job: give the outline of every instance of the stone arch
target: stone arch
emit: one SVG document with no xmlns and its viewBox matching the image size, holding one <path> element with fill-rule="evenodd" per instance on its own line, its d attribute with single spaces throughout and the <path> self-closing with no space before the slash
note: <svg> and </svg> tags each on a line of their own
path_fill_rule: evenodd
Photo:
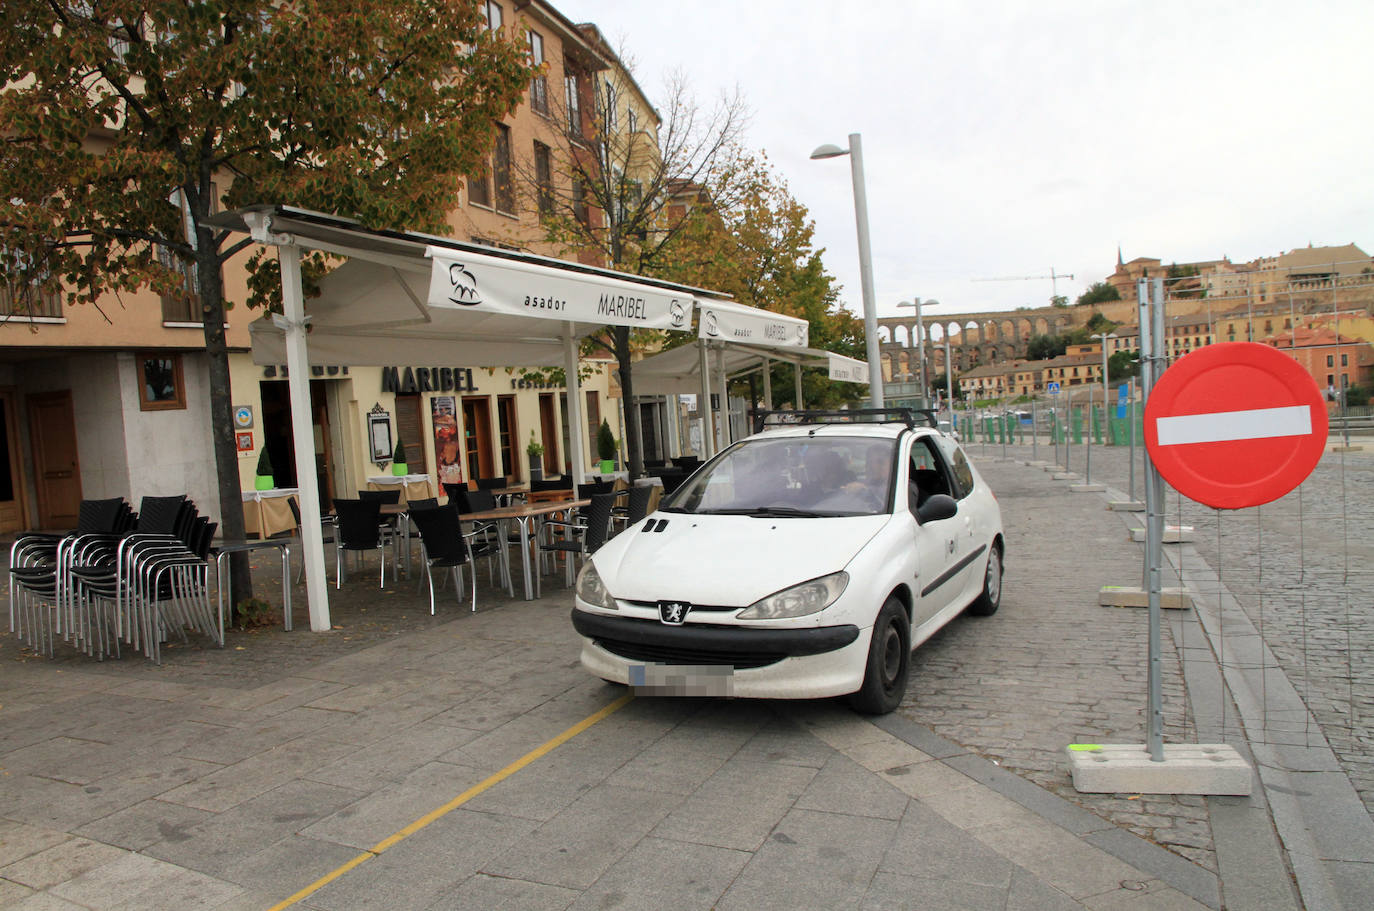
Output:
<svg viewBox="0 0 1374 911">
<path fill-rule="evenodd" d="M 892 340 L 891 336 L 892 334 L 890 327 L 883 325 L 878 325 L 877 330 L 880 343 L 885 344 L 890 344 Z"/>
<path fill-rule="evenodd" d="M 909 327 L 899 324 L 892 328 L 892 334 L 893 342 L 901 345 L 905 347 L 909 346 L 910 340 Z"/>
</svg>

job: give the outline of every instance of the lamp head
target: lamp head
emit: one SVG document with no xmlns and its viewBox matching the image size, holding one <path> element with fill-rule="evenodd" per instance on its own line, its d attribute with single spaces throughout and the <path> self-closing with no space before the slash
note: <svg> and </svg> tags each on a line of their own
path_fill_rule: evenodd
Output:
<svg viewBox="0 0 1374 911">
<path fill-rule="evenodd" d="M 833 158 L 849 154 L 848 149 L 843 149 L 833 144 L 824 144 L 815 149 L 810 155 L 810 158 L 814 160 Z"/>
</svg>

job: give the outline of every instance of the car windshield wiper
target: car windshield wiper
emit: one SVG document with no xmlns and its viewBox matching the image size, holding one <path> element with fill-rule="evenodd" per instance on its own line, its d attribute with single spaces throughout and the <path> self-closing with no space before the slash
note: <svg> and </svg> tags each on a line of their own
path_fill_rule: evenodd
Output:
<svg viewBox="0 0 1374 911">
<path fill-rule="evenodd" d="M 684 507 L 674 506 L 669 506 L 667 507 L 661 507 L 657 510 L 658 512 L 673 513 L 681 513 L 685 514 L 691 512 L 691 511 Z"/>
<path fill-rule="evenodd" d="M 783 506 L 756 506 L 758 507 L 714 509 L 702 511 L 705 513 L 719 515 L 742 515 L 758 517 L 819 518 L 822 514 L 812 511 Z"/>
</svg>

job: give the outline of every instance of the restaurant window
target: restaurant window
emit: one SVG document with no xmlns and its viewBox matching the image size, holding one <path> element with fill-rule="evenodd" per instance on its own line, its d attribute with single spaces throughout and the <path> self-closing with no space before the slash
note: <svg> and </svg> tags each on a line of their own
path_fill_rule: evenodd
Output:
<svg viewBox="0 0 1374 911">
<path fill-rule="evenodd" d="M 491 177 L 490 170 L 486 165 L 484 161 L 480 173 L 467 177 L 468 203 L 488 208 L 491 208 Z"/>
<path fill-rule="evenodd" d="M 567 128 L 571 134 L 581 137 L 582 133 L 582 127 L 578 79 L 575 74 L 569 74 L 564 77 L 565 99 L 565 104 L 567 115 Z"/>
<path fill-rule="evenodd" d="M 586 187 L 580 179 L 575 179 L 573 186 L 573 213 L 576 220 L 583 225 L 589 225 L 590 218 L 587 198 Z"/>
<path fill-rule="evenodd" d="M 605 110 L 604 115 L 605 129 L 608 134 L 618 131 L 618 114 L 617 107 L 618 99 L 616 87 L 610 80 L 605 80 L 604 85 L 604 96 Z"/>
<path fill-rule="evenodd" d="M 530 105 L 533 110 L 545 115 L 549 114 L 548 103 L 547 78 L 542 69 L 545 60 L 543 39 L 541 35 L 533 30 L 527 32 L 529 47 L 529 62 L 532 67 L 539 68 L 540 72 L 532 79 L 530 87 Z"/>
<path fill-rule="evenodd" d="M 482 5 L 481 9 L 485 24 L 486 29 L 493 32 L 499 32 L 503 23 L 502 9 L 500 5 L 490 0 L 486 0 Z"/>
<path fill-rule="evenodd" d="M 492 171 L 494 180 L 495 200 L 495 209 L 512 215 L 515 211 L 515 191 L 512 179 L 511 147 L 510 128 L 503 124 L 497 124 L 496 140 L 493 151 L 493 162 Z"/>
<path fill-rule="evenodd" d="M 141 410 L 173 410 L 184 409 L 186 405 L 181 356 L 177 354 L 145 354 L 136 355 Z"/>
<path fill-rule="evenodd" d="M 585 390 L 586 417 L 588 432 L 588 439 L 591 450 L 591 457 L 593 461 L 598 461 L 597 448 L 598 433 L 601 422 L 600 406 L 598 393 L 594 390 Z"/>
<path fill-rule="evenodd" d="M 538 196 L 538 208 L 541 216 L 546 217 L 552 214 L 553 208 L 553 196 L 551 154 L 550 147 L 540 142 L 534 141 L 534 157 L 535 173 Z"/>
</svg>

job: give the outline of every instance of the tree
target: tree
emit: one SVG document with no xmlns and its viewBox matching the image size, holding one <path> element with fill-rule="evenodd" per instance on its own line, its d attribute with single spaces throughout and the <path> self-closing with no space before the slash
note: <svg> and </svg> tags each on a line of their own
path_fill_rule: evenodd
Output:
<svg viewBox="0 0 1374 911">
<path fill-rule="evenodd" d="M 657 273 L 659 277 L 727 293 L 740 303 L 804 319 L 810 324 L 810 346 L 862 359 L 866 356 L 863 321 L 839 304 L 839 288 L 834 277 L 825 271 L 820 252 L 813 245 L 815 227 L 805 206 L 790 195 L 785 182 L 776 175 L 764 155 L 742 157 L 734 176 L 736 204 L 730 210 L 700 209 L 684 228 L 678 242 L 662 256 Z M 827 408 L 857 399 L 854 386 L 835 383 L 820 375 L 808 372 L 803 379 L 803 394 L 808 404 Z M 791 368 L 784 364 L 774 366 L 773 389 L 792 389 Z M 686 338 L 670 338 L 667 345 L 686 343 Z"/>
<path fill-rule="evenodd" d="M 1047 360 L 1063 354 L 1066 349 L 1067 342 L 1065 336 L 1042 334 L 1038 334 L 1031 337 L 1027 344 L 1027 358 L 1031 360 Z"/>
<path fill-rule="evenodd" d="M 1121 300 L 1120 294 L 1116 287 L 1105 281 L 1100 281 L 1093 284 L 1077 298 L 1076 305 L 1091 305 L 1108 301 Z"/>
<path fill-rule="evenodd" d="M 1108 380 L 1112 381 L 1138 375 L 1139 365 L 1139 356 L 1137 352 L 1131 351 L 1119 351 L 1110 355 L 1108 362 Z"/>
<path fill-rule="evenodd" d="M 248 0 L 219 4 L 163 0 L 8 0 L 1 7 L 0 112 L 5 138 L 0 154 L 0 251 L 35 288 L 64 290 L 68 304 L 99 304 L 102 295 L 145 288 L 194 300 L 203 319 L 222 530 L 227 538 L 244 536 L 224 327 L 223 273 L 226 262 L 250 244 L 206 223 L 216 208 L 276 202 L 354 217 L 371 227 L 445 232 L 444 213 L 454 205 L 465 172 L 473 171 L 493 140 L 491 124 L 517 103 L 531 75 L 523 48 L 486 32 L 477 6 L 460 0 Z M 255 305 L 271 302 L 277 263 L 258 251 L 251 259 Z M 234 560 L 234 587 L 251 596 L 246 559 Z"/>
<path fill-rule="evenodd" d="M 649 104 L 638 105 L 639 91 L 624 63 L 598 74 L 593 104 L 570 111 L 566 98 L 552 92 L 549 104 L 557 121 L 577 125 L 563 134 L 562 147 L 552 156 L 559 173 L 542 175 L 537 159 L 516 165 L 526 191 L 536 196 L 546 237 L 570 256 L 632 274 L 653 275 L 696 211 L 704 206 L 727 210 L 735 204 L 736 143 L 748 117 L 740 95 L 724 96 L 709 111 L 698 106 L 681 74 L 668 78 L 660 123 Z M 622 394 L 627 404 L 634 399 L 632 360 L 635 354 L 661 343 L 662 333 L 636 331 L 617 325 L 590 337 L 583 351 L 603 351 L 615 359 Z M 628 421 L 626 447 L 632 474 L 643 475 L 641 429 L 638 421 Z M 616 61 L 616 54 L 603 45 L 603 54 Z"/>
</svg>

